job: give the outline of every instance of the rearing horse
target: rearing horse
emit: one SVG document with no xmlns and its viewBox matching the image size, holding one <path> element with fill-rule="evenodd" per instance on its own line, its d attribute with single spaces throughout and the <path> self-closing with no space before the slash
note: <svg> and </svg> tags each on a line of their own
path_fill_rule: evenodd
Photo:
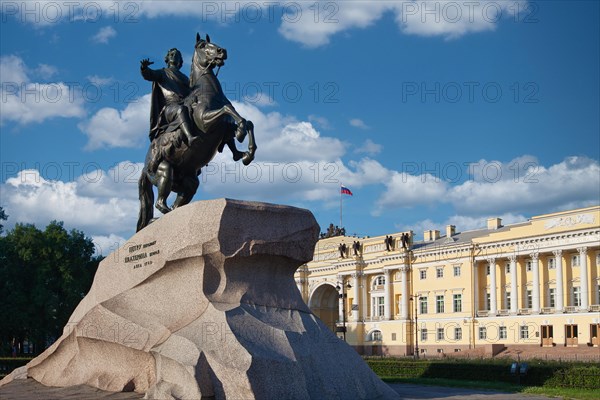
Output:
<svg viewBox="0 0 600 400">
<path fill-rule="evenodd" d="M 240 116 L 223 92 L 221 85 L 213 70 L 215 66 L 222 67 L 227 57 L 227 51 L 211 42 L 207 34 L 205 41 L 197 33 L 190 78 L 191 92 L 184 101 L 190 111 L 192 119 L 198 131 L 197 136 L 189 146 L 182 139 L 182 132 L 178 129 L 162 134 L 152 142 L 147 154 L 145 163 L 139 182 L 140 211 L 137 226 L 137 232 L 152 222 L 154 197 L 153 184 L 158 190 L 156 206 L 162 213 L 167 213 L 178 207 L 188 204 L 192 199 L 199 185 L 198 175 L 201 171 L 226 144 L 231 149 L 235 162 L 241 159 L 245 166 L 250 164 L 254 158 L 256 148 L 253 124 Z M 248 136 L 248 151 L 242 153 L 236 149 L 234 138 L 241 142 Z M 157 151 L 161 160 L 155 173 L 147 167 Z M 172 191 L 178 194 L 171 208 L 166 203 L 166 199 Z"/>
</svg>

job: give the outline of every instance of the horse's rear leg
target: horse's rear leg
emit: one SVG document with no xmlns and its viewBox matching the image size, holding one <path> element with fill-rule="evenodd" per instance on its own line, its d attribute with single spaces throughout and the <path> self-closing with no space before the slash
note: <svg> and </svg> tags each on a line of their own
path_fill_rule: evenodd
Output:
<svg viewBox="0 0 600 400">
<path fill-rule="evenodd" d="M 196 192 L 199 185 L 199 179 L 195 176 L 191 176 L 193 177 L 188 177 L 184 178 L 181 184 L 182 190 L 178 195 L 173 205 L 174 209 L 181 206 L 188 204 L 192 199 Z"/>
<path fill-rule="evenodd" d="M 244 153 L 238 150 L 235 143 L 235 134 L 237 127 L 234 123 L 224 121 L 219 127 L 221 129 L 227 132 L 225 135 L 225 143 L 230 150 L 232 154 L 234 161 L 239 161 L 244 155 Z"/>
<path fill-rule="evenodd" d="M 233 156 L 233 160 L 236 161 L 240 160 L 244 155 L 244 153 L 240 151 L 236 148 L 235 142 L 233 138 L 230 138 L 226 143 L 226 144 L 232 153 Z"/>
<path fill-rule="evenodd" d="M 248 151 L 244 153 L 242 161 L 244 165 L 248 165 L 254 160 L 257 147 L 255 141 L 254 130 L 254 126 L 251 121 L 247 121 L 248 132 L 249 142 L 248 147 Z"/>
<path fill-rule="evenodd" d="M 158 191 L 157 201 L 156 202 L 155 207 L 164 214 L 165 214 L 173 210 L 166 204 L 167 198 L 171 192 L 173 177 L 173 169 L 169 163 L 163 160 L 159 165 L 156 174 L 156 184 Z"/>
</svg>

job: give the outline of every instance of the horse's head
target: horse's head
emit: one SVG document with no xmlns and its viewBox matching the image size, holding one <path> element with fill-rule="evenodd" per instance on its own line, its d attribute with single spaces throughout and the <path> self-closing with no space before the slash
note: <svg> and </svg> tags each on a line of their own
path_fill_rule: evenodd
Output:
<svg viewBox="0 0 600 400">
<path fill-rule="evenodd" d="M 223 66 L 224 62 L 227 58 L 227 53 L 226 49 L 222 48 L 215 44 L 210 42 L 210 37 L 206 34 L 206 39 L 202 39 L 198 33 L 196 39 L 195 51 L 193 59 L 192 68 L 201 69 L 205 70 L 214 68 L 216 66 Z"/>
</svg>

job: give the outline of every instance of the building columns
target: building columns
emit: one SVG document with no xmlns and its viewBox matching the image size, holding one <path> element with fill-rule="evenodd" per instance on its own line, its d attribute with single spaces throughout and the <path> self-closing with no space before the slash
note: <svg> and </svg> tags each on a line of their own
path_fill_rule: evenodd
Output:
<svg viewBox="0 0 600 400">
<path fill-rule="evenodd" d="M 366 274 L 362 273 L 361 274 L 361 278 L 359 278 L 362 284 L 361 285 L 361 304 L 363 305 L 360 309 L 360 320 L 362 321 L 366 321 L 368 309 L 367 294 L 368 278 Z"/>
<path fill-rule="evenodd" d="M 555 257 L 556 281 L 555 308 L 557 312 L 562 312 L 564 305 L 563 301 L 564 297 L 563 275 L 562 254 L 562 250 L 554 250 L 553 253 Z"/>
<path fill-rule="evenodd" d="M 391 306 L 392 302 L 391 295 L 391 284 L 390 279 L 391 275 L 389 269 L 385 269 L 384 272 L 385 281 L 384 284 L 384 320 L 391 320 Z"/>
<path fill-rule="evenodd" d="M 533 277 L 532 284 L 532 313 L 540 313 L 540 284 L 539 261 L 539 253 L 531 253 L 532 267 L 532 273 Z"/>
<path fill-rule="evenodd" d="M 346 287 L 345 289 L 344 276 L 342 275 L 338 275 L 337 278 L 338 283 L 341 287 L 341 289 L 338 293 L 338 322 L 339 322 L 343 321 L 344 317 L 344 302 L 345 300 L 343 294 L 345 293 Z"/>
<path fill-rule="evenodd" d="M 578 248 L 580 259 L 580 283 L 581 309 L 587 310 L 589 306 L 589 300 L 590 288 L 588 280 L 587 250 L 587 246 Z"/>
<path fill-rule="evenodd" d="M 400 269 L 401 273 L 402 284 L 401 311 L 401 317 L 406 320 L 409 317 L 408 310 L 409 295 L 408 290 L 408 267 L 405 266 Z"/>
<path fill-rule="evenodd" d="M 360 285 L 360 278 L 358 273 L 354 273 L 351 275 L 354 281 L 353 290 L 354 288 L 353 294 L 354 296 L 352 306 L 351 304 L 352 310 L 352 320 L 355 321 L 359 321 L 359 307 Z"/>
<path fill-rule="evenodd" d="M 487 261 L 489 262 L 490 274 L 490 311 L 489 309 L 490 314 L 495 315 L 497 314 L 497 293 L 496 270 L 496 265 L 495 258 L 489 258 Z"/>
<path fill-rule="evenodd" d="M 474 261 L 474 268 L 473 272 L 474 276 L 474 292 L 473 297 L 474 301 L 473 308 L 474 306 L 475 316 L 479 310 L 479 282 L 478 269 L 477 267 L 478 263 Z"/>
<path fill-rule="evenodd" d="M 517 275 L 517 270 L 516 255 L 510 255 L 509 258 L 510 263 L 511 285 L 511 289 L 510 298 L 511 302 L 510 313 L 513 314 L 518 314 L 518 298 L 517 279 L 518 273 Z"/>
</svg>

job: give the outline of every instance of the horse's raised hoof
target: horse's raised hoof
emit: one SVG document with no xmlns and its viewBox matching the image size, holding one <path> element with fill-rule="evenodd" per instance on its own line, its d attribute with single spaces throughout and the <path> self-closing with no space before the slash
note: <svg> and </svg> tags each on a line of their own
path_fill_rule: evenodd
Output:
<svg viewBox="0 0 600 400">
<path fill-rule="evenodd" d="M 254 155 L 249 152 L 245 152 L 242 158 L 242 161 L 245 166 L 249 165 L 254 159 Z"/>
<path fill-rule="evenodd" d="M 237 162 L 238 161 L 244 157 L 244 153 L 237 151 L 239 152 L 234 153 L 233 156 L 233 160 Z"/>
<path fill-rule="evenodd" d="M 166 214 L 173 210 L 164 203 L 164 202 L 159 200 L 159 201 L 156 202 L 155 206 L 161 213 Z"/>
</svg>

